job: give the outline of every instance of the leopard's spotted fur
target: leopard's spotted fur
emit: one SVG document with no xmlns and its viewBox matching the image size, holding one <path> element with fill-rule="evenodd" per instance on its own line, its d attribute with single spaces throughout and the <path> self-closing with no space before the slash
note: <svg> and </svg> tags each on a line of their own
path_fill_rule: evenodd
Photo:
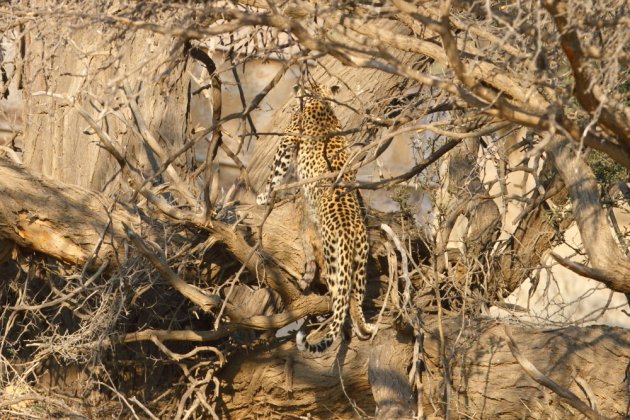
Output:
<svg viewBox="0 0 630 420">
<path fill-rule="evenodd" d="M 300 331 L 297 337 L 298 348 L 312 352 L 321 352 L 328 348 L 340 334 L 349 309 L 355 333 L 361 338 L 367 338 L 375 331 L 375 326 L 365 322 L 362 306 L 365 292 L 368 246 L 367 234 L 360 197 L 356 191 L 348 191 L 345 187 L 331 186 L 332 178 L 307 183 L 303 187 L 305 202 L 305 212 L 316 225 L 320 233 L 324 257 L 324 275 L 332 296 L 333 308 L 332 322 L 328 332 L 319 342 L 313 343 Z M 301 180 L 308 180 L 327 173 L 341 171 L 347 161 L 347 140 L 342 136 L 330 134 L 341 131 L 339 122 L 327 98 L 330 90 L 314 84 L 304 95 L 301 108 L 294 113 L 275 156 L 271 174 L 265 190 L 257 198 L 257 204 L 266 204 L 271 191 L 283 178 L 289 167 L 293 154 L 297 150 L 297 174 Z M 342 181 L 352 181 L 356 174 L 346 171 L 341 176 Z M 305 278 L 313 275 L 308 268 Z"/>
</svg>

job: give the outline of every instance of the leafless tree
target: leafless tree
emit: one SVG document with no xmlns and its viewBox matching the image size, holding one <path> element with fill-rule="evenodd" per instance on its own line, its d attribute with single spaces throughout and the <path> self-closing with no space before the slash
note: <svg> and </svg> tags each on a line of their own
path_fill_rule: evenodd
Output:
<svg viewBox="0 0 630 420">
<path fill-rule="evenodd" d="M 487 315 L 490 307 L 511 308 L 503 299 L 529 280 L 534 290 L 540 276 L 556 263 L 630 297 L 628 234 L 614 216 L 628 209 L 630 157 L 630 20 L 625 0 L 459 1 L 219 1 L 190 3 L 34 0 L 0 5 L 1 101 L 20 96 L 20 118 L 1 109 L 9 139 L 0 148 L 0 332 L 0 412 L 9 417 L 262 418 L 561 417 L 617 418 L 628 416 L 630 333 L 625 329 L 581 324 L 597 321 L 607 308 L 597 308 L 579 323 L 531 325 L 512 317 L 500 321 Z M 325 320 L 331 305 L 320 280 L 305 293 L 296 285 L 304 270 L 299 183 L 289 179 L 276 193 L 274 206 L 255 206 L 253 198 L 266 180 L 274 150 L 295 105 L 292 96 L 280 93 L 309 80 L 341 88 L 332 102 L 352 145 L 349 166 L 362 174 L 355 183 L 340 184 L 337 173 L 328 174 L 329 183 L 396 200 L 398 211 L 387 213 L 368 208 L 371 252 L 367 311 L 380 330 L 371 341 L 348 338 L 321 356 L 297 352 L 290 328 L 296 320 Z M 415 157 L 406 168 L 383 169 L 383 160 L 392 150 Z M 573 244 L 565 235 L 573 224 L 578 227 L 582 244 Z M 423 190 L 429 205 L 421 208 L 409 197 Z M 572 248 L 568 255 L 556 253 L 559 245 Z"/>
</svg>

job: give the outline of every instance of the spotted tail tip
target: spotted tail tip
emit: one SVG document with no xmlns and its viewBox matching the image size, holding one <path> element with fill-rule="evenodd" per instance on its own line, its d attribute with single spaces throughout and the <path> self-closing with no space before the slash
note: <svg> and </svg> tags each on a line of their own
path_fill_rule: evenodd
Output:
<svg viewBox="0 0 630 420">
<path fill-rule="evenodd" d="M 306 351 L 306 343 L 305 345 L 306 339 L 306 335 L 305 331 L 301 330 L 299 330 L 296 336 L 296 345 L 299 351 L 303 352 Z"/>
<path fill-rule="evenodd" d="M 266 205 L 268 201 L 268 194 L 266 193 L 260 193 L 256 198 L 256 203 L 259 205 Z"/>
</svg>

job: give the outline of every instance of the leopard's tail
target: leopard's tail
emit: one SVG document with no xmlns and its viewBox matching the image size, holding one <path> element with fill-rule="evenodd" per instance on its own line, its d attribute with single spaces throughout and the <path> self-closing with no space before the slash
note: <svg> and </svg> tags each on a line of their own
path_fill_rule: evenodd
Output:
<svg viewBox="0 0 630 420">
<path fill-rule="evenodd" d="M 342 329 L 348 312 L 353 266 L 351 258 L 352 253 L 348 252 L 349 246 L 352 242 L 345 236 L 335 238 L 333 243 L 329 244 L 327 250 L 325 245 L 324 254 L 332 257 L 326 257 L 328 286 L 331 293 L 333 310 L 332 321 L 328 331 L 320 341 L 312 343 L 306 335 L 306 332 L 300 330 L 297 335 L 296 340 L 297 347 L 301 351 L 307 351 L 313 353 L 321 353 L 331 346 L 336 339 L 341 335 Z M 338 252 L 345 249 L 345 252 Z"/>
<path fill-rule="evenodd" d="M 332 299 L 333 309 L 332 321 L 328 331 L 322 339 L 317 342 L 312 343 L 304 330 L 299 330 L 296 339 L 297 348 L 301 351 L 307 351 L 313 353 L 321 353 L 331 346 L 340 335 L 345 321 L 348 308 L 349 293 L 347 291 L 344 293 L 333 293 Z"/>
</svg>

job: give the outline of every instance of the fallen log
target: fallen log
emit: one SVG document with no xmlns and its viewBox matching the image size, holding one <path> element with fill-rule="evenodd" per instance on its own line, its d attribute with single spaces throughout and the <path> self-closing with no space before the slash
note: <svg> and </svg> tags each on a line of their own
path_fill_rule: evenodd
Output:
<svg viewBox="0 0 630 420">
<path fill-rule="evenodd" d="M 409 418 L 418 410 L 408 374 L 412 363 L 413 345 L 409 335 L 389 329 L 379 333 L 374 342 L 354 340 L 336 347 L 322 358 L 300 354 L 291 340 L 270 349 L 242 352 L 234 357 L 220 376 L 230 385 L 222 394 L 226 418 L 243 418 L 255 416 L 310 415 L 315 418 L 353 418 L 376 415 L 379 419 Z M 424 353 L 420 360 L 421 401 L 418 406 L 428 418 L 444 418 L 447 410 L 451 418 L 475 417 L 482 418 L 578 418 L 581 414 L 555 392 L 538 383 L 528 375 L 511 351 L 503 323 L 493 320 L 473 320 L 463 328 L 458 320 L 450 319 L 443 322 L 449 379 L 445 379 L 440 353 L 441 344 L 436 320 L 427 328 L 423 345 Z M 565 389 L 569 390 L 603 417 L 622 418 L 628 414 L 628 387 L 626 373 L 630 351 L 630 331 L 606 326 L 574 327 L 547 330 L 511 325 L 511 334 L 524 356 L 543 373 Z"/>
</svg>

